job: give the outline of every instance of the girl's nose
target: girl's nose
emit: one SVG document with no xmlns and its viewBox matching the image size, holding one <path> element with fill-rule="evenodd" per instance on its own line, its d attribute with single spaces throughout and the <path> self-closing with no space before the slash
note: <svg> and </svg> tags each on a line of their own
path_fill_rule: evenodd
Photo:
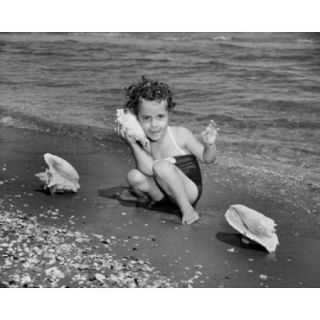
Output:
<svg viewBox="0 0 320 320">
<path fill-rule="evenodd" d="M 152 119 L 151 121 L 151 125 L 152 127 L 156 127 L 157 126 L 157 122 L 156 119 Z"/>
</svg>

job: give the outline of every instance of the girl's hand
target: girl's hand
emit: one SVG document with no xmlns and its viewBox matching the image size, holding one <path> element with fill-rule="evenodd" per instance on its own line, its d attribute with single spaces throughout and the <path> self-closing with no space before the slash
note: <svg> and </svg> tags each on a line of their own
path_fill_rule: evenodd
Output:
<svg viewBox="0 0 320 320">
<path fill-rule="evenodd" d="M 217 137 L 218 131 L 220 130 L 215 123 L 212 119 L 206 129 L 202 132 L 201 133 L 202 138 L 204 143 L 209 145 L 213 145 L 214 144 Z"/>
<path fill-rule="evenodd" d="M 118 122 L 115 129 L 115 132 L 120 135 L 123 140 L 129 145 L 137 144 L 137 142 L 134 138 L 130 137 L 127 133 Z"/>
</svg>

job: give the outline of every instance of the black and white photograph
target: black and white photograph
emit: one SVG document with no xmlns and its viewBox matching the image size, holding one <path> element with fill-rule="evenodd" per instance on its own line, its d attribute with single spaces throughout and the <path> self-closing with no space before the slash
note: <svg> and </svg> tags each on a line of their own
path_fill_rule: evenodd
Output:
<svg viewBox="0 0 320 320">
<path fill-rule="evenodd" d="M 171 288 L 197 289 L 250 288 L 320 288 L 320 209 L 320 34 L 316 32 L 230 31 L 136 31 L 126 31 L 73 32 L 21 31 L 0 32 L 0 288 L 20 289 L 43 288 L 76 289 L 101 288 Z"/>
<path fill-rule="evenodd" d="M 1 48 L 1 221 L 1 285 L 11 287 L 320 287 L 320 260 L 313 258 L 320 255 L 319 230 L 319 118 L 320 82 L 319 69 L 320 35 L 307 33 L 60 33 L 0 34 Z"/>
</svg>

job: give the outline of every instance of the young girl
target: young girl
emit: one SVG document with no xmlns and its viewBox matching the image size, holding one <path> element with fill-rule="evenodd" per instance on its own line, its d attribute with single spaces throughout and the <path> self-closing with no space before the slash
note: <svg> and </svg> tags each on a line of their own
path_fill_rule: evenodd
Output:
<svg viewBox="0 0 320 320">
<path fill-rule="evenodd" d="M 202 194 L 202 180 L 197 158 L 206 163 L 214 162 L 216 158 L 216 151 L 215 142 L 218 130 L 212 121 L 202 134 L 203 144 L 198 141 L 191 131 L 183 127 L 177 126 L 169 126 L 170 111 L 174 108 L 175 104 L 172 99 L 172 93 L 167 84 L 157 81 L 152 81 L 142 77 L 141 81 L 125 89 L 127 100 L 126 107 L 134 112 L 149 142 L 148 150 L 142 147 L 139 142 L 128 136 L 119 125 L 117 131 L 130 147 L 137 167 L 128 173 L 127 179 L 134 192 L 138 196 L 146 194 L 155 202 L 166 200 L 171 201 L 178 205 L 182 214 L 182 223 L 191 224 L 200 218 L 194 207 Z"/>
</svg>

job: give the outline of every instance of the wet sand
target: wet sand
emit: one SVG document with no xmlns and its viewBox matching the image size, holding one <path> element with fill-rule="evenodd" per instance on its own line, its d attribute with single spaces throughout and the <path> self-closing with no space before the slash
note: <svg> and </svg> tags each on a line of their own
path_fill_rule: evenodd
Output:
<svg viewBox="0 0 320 320">
<path fill-rule="evenodd" d="M 0 172 L 2 207 L 7 208 L 11 203 L 13 210 L 20 211 L 30 218 L 36 218 L 37 223 L 43 227 L 52 226 L 89 236 L 98 235 L 106 239 L 114 239 L 112 246 L 112 253 L 115 259 L 128 259 L 132 261 L 147 261 L 152 270 L 166 279 L 167 286 L 218 287 L 320 287 L 320 236 L 318 231 L 320 224 L 318 197 L 319 190 L 296 181 L 287 182 L 276 176 L 263 176 L 255 170 L 243 172 L 243 169 L 224 165 L 224 154 L 217 165 L 203 166 L 204 192 L 197 208 L 202 219 L 190 226 L 181 225 L 179 216 L 166 208 L 149 208 L 139 205 L 135 201 L 118 200 L 117 193 L 126 187 L 125 174 L 134 164 L 127 148 L 115 148 L 113 143 L 106 147 L 72 138 L 40 133 L 31 130 L 0 127 Z M 262 212 L 276 221 L 280 245 L 275 253 L 269 254 L 262 248 L 256 245 L 242 246 L 239 235 L 225 222 L 224 214 L 230 204 L 243 204 Z M 76 195 L 49 195 L 43 192 L 37 178 L 33 175 L 44 170 L 45 164 L 42 155 L 47 152 L 58 155 L 70 162 L 79 171 L 81 188 Z M 2 270 L 1 282 L 8 285 L 11 269 Z M 76 286 L 66 281 L 62 282 L 64 286 Z M 51 212 L 60 212 L 54 216 Z"/>
</svg>

